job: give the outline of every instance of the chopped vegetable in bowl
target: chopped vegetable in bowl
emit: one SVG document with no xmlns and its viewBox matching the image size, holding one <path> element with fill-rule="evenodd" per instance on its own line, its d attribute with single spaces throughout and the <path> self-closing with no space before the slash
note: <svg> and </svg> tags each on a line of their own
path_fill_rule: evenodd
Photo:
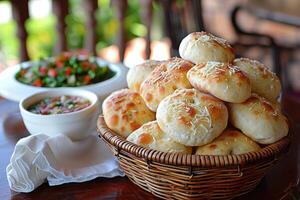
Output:
<svg viewBox="0 0 300 200">
<path fill-rule="evenodd" d="M 101 82 L 110 78 L 114 76 L 115 72 L 111 70 L 108 66 L 99 66 L 99 65 L 95 57 L 86 57 L 69 53 L 66 53 L 61 55 L 54 58 L 47 59 L 41 60 L 29 67 L 23 67 L 16 73 L 15 78 L 20 82 L 25 84 L 34 86 L 39 87 L 48 87 L 52 88 L 57 87 L 74 87 L 83 86 L 96 83 Z"/>
<path fill-rule="evenodd" d="M 38 114 L 44 115 L 59 114 L 68 113 L 78 111 L 83 109 L 91 105 L 90 101 L 84 98 L 76 96 L 71 96 L 65 95 L 67 96 L 49 97 L 44 99 L 30 106 L 27 110 L 33 113 Z"/>
</svg>

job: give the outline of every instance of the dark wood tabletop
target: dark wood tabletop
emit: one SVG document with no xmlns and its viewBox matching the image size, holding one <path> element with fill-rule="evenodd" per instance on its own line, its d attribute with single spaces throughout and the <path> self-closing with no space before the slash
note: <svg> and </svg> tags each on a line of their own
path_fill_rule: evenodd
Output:
<svg viewBox="0 0 300 200">
<path fill-rule="evenodd" d="M 42 200 L 51 199 L 110 199 L 156 199 L 153 195 L 144 191 L 132 183 L 125 177 L 111 178 L 113 179 L 100 178 L 84 183 L 72 183 L 51 187 L 46 183 L 41 186 L 31 193 L 17 193 L 10 190 L 6 176 L 6 168 L 16 143 L 19 139 L 28 135 L 21 118 L 17 103 L 0 98 L 0 200 L 11 199 L 44 199 Z M 297 164 L 299 163 L 300 139 L 299 133 L 300 129 L 300 97 L 293 95 L 284 95 L 282 103 L 284 112 L 289 116 L 291 130 L 290 133 L 293 134 L 292 144 L 288 153 L 270 170 L 262 181 L 255 190 L 238 198 L 240 200 L 258 200 L 263 199 L 267 200 L 278 199 L 299 199 L 299 187 L 297 187 L 300 169 Z"/>
</svg>

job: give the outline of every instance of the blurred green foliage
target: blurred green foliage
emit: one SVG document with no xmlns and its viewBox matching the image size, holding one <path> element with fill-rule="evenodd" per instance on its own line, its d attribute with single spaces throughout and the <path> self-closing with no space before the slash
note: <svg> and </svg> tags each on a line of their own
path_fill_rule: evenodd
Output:
<svg viewBox="0 0 300 200">
<path fill-rule="evenodd" d="M 38 58 L 50 56 L 53 49 L 55 38 L 55 26 L 56 18 L 52 15 L 49 16 L 41 19 L 29 19 L 26 23 L 26 28 L 28 32 L 28 36 L 27 40 L 29 56 L 34 59 L 38 59 Z"/>
<path fill-rule="evenodd" d="M 29 19 L 26 23 L 26 28 L 28 32 L 28 37 L 27 41 L 29 54 L 31 59 L 38 59 L 42 57 L 52 56 L 53 49 L 56 39 L 56 33 L 55 29 L 56 21 L 56 16 L 51 15 L 44 18 L 34 19 Z M 116 35 L 118 28 L 118 21 L 116 17 L 116 8 L 112 5 L 111 0 L 98 0 L 99 9 L 96 14 L 97 22 L 96 32 L 99 40 L 97 44 L 97 51 L 114 43 L 116 39 Z M 85 17 L 84 9 L 82 9 L 84 1 L 82 0 L 69 0 L 70 6 L 70 14 L 66 17 L 67 29 L 67 40 L 68 48 L 71 49 L 83 48 L 85 32 Z M 14 59 L 18 58 L 18 48 L 19 46 L 16 34 L 16 23 L 12 20 L 8 22 L 0 25 L 0 50 L 7 59 Z M 129 40 L 136 37 L 141 37 L 145 36 L 147 31 L 145 27 L 141 22 L 140 15 L 140 5 L 139 0 L 128 0 L 128 8 L 126 12 L 125 22 L 126 36 Z"/>
<path fill-rule="evenodd" d="M 18 55 L 17 56 L 18 45 L 19 47 L 18 42 L 16 39 L 15 32 L 16 34 L 16 25 L 13 21 L 9 21 L 11 22 L 0 24 L 0 52 L 2 52 L 8 60 L 9 59 L 16 59 Z"/>
</svg>

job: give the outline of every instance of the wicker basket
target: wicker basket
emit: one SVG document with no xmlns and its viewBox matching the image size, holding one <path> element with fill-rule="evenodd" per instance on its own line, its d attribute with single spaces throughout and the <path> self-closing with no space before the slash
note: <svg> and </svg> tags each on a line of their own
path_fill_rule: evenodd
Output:
<svg viewBox="0 0 300 200">
<path fill-rule="evenodd" d="M 217 156 L 210 156 L 192 155 L 173 153 L 166 153 L 141 147 L 125 140 L 114 133 L 107 127 L 102 116 L 100 116 L 97 124 L 99 136 L 107 143 L 118 158 L 121 166 L 128 178 L 134 183 L 143 189 L 158 197 L 165 199 L 230 199 L 246 193 L 254 189 L 264 176 L 268 169 L 274 165 L 280 155 L 287 151 L 290 139 L 286 137 L 275 143 L 262 148 L 262 150 L 239 155 Z"/>
</svg>

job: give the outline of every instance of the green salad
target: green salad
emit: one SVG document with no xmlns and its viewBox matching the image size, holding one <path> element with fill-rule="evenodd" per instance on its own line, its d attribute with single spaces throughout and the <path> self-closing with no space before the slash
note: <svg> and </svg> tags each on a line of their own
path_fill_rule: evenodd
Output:
<svg viewBox="0 0 300 200">
<path fill-rule="evenodd" d="M 101 66 L 97 63 L 96 58 L 92 57 L 82 56 L 69 53 L 65 53 L 54 58 L 45 59 L 41 60 L 29 67 L 23 67 L 16 73 L 15 78 L 20 82 L 25 84 L 34 86 L 39 87 L 74 87 L 83 86 L 100 82 L 108 79 L 114 76 L 115 72 L 111 70 L 108 66 Z"/>
</svg>

